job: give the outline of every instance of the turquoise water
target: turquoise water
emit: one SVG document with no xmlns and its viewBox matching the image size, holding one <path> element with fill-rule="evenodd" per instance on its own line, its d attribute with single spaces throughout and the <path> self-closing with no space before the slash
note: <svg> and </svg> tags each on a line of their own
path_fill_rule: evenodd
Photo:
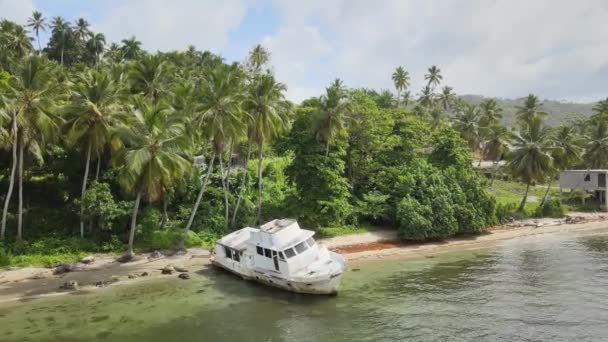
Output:
<svg viewBox="0 0 608 342">
<path fill-rule="evenodd" d="M 479 341 L 595 341 L 608 339 L 608 235 L 584 236 L 561 234 L 509 241 L 491 248 L 441 254 L 433 258 L 419 258 L 396 261 L 374 261 L 358 265 L 359 271 L 349 271 L 345 277 L 342 291 L 337 297 L 317 297 L 287 293 L 240 280 L 228 274 L 212 269 L 196 275 L 189 282 L 176 279 L 149 282 L 142 285 L 117 287 L 93 292 L 0 306 L 0 341 L 318 341 Z"/>
</svg>

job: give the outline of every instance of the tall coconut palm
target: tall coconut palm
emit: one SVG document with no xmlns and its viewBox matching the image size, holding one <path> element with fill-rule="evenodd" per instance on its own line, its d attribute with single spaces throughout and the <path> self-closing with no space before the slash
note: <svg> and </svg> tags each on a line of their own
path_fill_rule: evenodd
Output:
<svg viewBox="0 0 608 342">
<path fill-rule="evenodd" d="M 213 154 L 207 165 L 207 172 L 182 237 L 177 248 L 183 248 L 183 244 L 195 218 L 199 206 L 208 183 L 216 156 L 220 164 L 220 171 L 225 203 L 225 227 L 228 231 L 229 223 L 229 210 L 228 195 L 224 175 L 222 156 L 227 141 L 236 136 L 243 135 L 246 128 L 242 106 L 243 102 L 243 75 L 237 65 L 221 65 L 210 72 L 205 77 L 205 81 L 202 86 L 200 100 L 201 106 L 195 119 L 195 125 L 202 131 L 203 140 L 211 139 L 213 146 Z"/>
<path fill-rule="evenodd" d="M 2 218 L 0 229 L 0 240 L 5 240 L 6 224 L 9 204 L 13 192 L 18 161 L 17 156 L 18 129 L 16 116 L 17 114 L 17 109 L 13 103 L 9 104 L 6 99 L 2 99 L 2 106 L 0 106 L 0 118 L 3 121 L 2 128 L 5 122 L 11 122 L 11 128 L 10 132 L 3 132 L 2 137 L 3 145 L 11 146 L 12 154 L 12 159 L 11 171 L 9 181 L 9 187 L 4 202 Z"/>
<path fill-rule="evenodd" d="M 43 162 L 43 153 L 47 143 L 57 137 L 61 121 L 54 108 L 62 89 L 62 84 L 54 78 L 55 71 L 52 64 L 45 58 L 37 56 L 30 56 L 25 58 L 11 70 L 12 76 L 9 83 L 8 96 L 13 99 L 16 112 L 15 117 L 17 124 L 18 169 L 17 174 L 19 195 L 17 223 L 17 240 L 22 238 L 23 197 L 24 155 L 25 149 L 40 162 Z"/>
<path fill-rule="evenodd" d="M 428 85 L 427 85 L 423 87 L 423 88 L 418 99 L 418 103 L 424 108 L 428 109 L 432 107 L 435 101 L 435 97 L 433 93 L 432 88 Z"/>
<path fill-rule="evenodd" d="M 594 113 L 593 117 L 608 116 L 608 96 L 606 99 L 598 101 L 593 108 Z"/>
<path fill-rule="evenodd" d="M 287 123 L 286 116 L 288 105 L 285 99 L 286 86 L 276 81 L 273 75 L 269 74 L 265 74 L 257 76 L 251 86 L 247 102 L 247 107 L 248 111 L 253 117 L 253 127 L 252 138 L 256 142 L 258 149 L 258 208 L 256 223 L 260 223 L 262 212 L 263 186 L 262 174 L 263 166 L 263 152 L 264 144 L 272 140 L 285 128 Z"/>
<path fill-rule="evenodd" d="M 126 256 L 128 260 L 134 256 L 133 246 L 137 222 L 137 216 L 140 204 L 142 198 L 150 202 L 154 202 L 162 198 L 164 189 L 181 179 L 186 175 L 191 165 L 187 153 L 190 148 L 191 139 L 187 135 L 184 123 L 171 114 L 170 107 L 163 104 L 154 104 L 144 98 L 136 98 L 130 117 L 130 122 L 117 130 L 118 136 L 126 147 L 117 154 L 114 161 L 117 166 L 121 166 L 118 177 L 119 184 L 127 192 L 135 196 L 131 218 L 127 252 Z"/>
<path fill-rule="evenodd" d="M 478 121 L 479 123 L 480 112 L 478 107 L 473 105 L 465 104 L 457 113 L 453 119 L 453 126 L 460 134 L 462 138 L 466 141 L 468 146 L 474 151 L 478 150 L 480 141 L 479 128 Z"/>
<path fill-rule="evenodd" d="M 480 122 L 480 126 L 484 127 L 488 127 L 497 124 L 502 117 L 502 110 L 495 99 L 485 99 L 479 105 L 481 112 Z"/>
<path fill-rule="evenodd" d="M 83 18 L 79 18 L 76 22 L 73 28 L 73 33 L 74 31 L 75 38 L 82 42 L 86 42 L 92 35 L 92 33 L 90 29 L 89 28 L 90 25 L 88 21 Z"/>
<path fill-rule="evenodd" d="M 32 49 L 32 38 L 29 37 L 24 27 L 4 19 L 0 24 L 0 47 L 10 52 L 13 56 L 21 58 L 27 55 Z"/>
<path fill-rule="evenodd" d="M 316 122 L 315 134 L 318 140 L 324 142 L 326 146 L 326 155 L 328 155 L 330 150 L 330 145 L 336 137 L 344 132 L 346 124 L 346 117 L 348 113 L 350 105 L 348 94 L 340 79 L 336 79 L 330 86 L 326 88 L 326 93 L 319 100 L 320 104 L 320 108 Z"/>
<path fill-rule="evenodd" d="M 84 173 L 81 191 L 80 234 L 84 238 L 84 199 L 86 191 L 91 157 L 93 153 L 99 163 L 101 153 L 110 140 L 112 128 L 117 126 L 118 120 L 118 115 L 121 111 L 119 104 L 121 97 L 121 87 L 115 83 L 109 74 L 89 71 L 78 76 L 70 91 L 70 104 L 65 108 L 68 128 L 68 144 L 72 146 L 78 144 L 83 147 L 86 152 Z"/>
<path fill-rule="evenodd" d="M 437 66 L 433 65 L 428 69 L 428 74 L 425 75 L 424 78 L 427 82 L 427 86 L 431 88 L 432 89 L 436 88 L 441 82 L 443 78 L 442 74 L 441 76 L 441 71 Z"/>
<path fill-rule="evenodd" d="M 271 55 L 269 51 L 264 47 L 260 44 L 258 44 L 250 51 L 247 63 L 253 75 L 257 75 L 262 71 L 262 67 L 269 62 Z"/>
<path fill-rule="evenodd" d="M 548 114 L 542 110 L 542 104 L 538 98 L 534 94 L 530 94 L 525 98 L 523 106 L 516 106 L 516 116 L 518 121 L 522 124 L 526 124 L 531 121 L 536 117 L 544 117 Z"/>
<path fill-rule="evenodd" d="M 395 70 L 392 75 L 392 79 L 395 87 L 397 91 L 397 98 L 398 104 L 400 104 L 401 98 L 401 93 L 408 87 L 410 82 L 410 78 L 409 74 L 402 66 L 398 66 Z"/>
<path fill-rule="evenodd" d="M 553 138 L 554 149 L 552 151 L 554 169 L 556 172 L 567 169 L 573 166 L 581 160 L 582 150 L 582 142 L 581 138 L 577 133 L 575 128 L 569 125 L 562 125 L 556 129 L 555 135 Z M 553 175 L 550 175 L 550 180 L 547 185 L 547 188 L 541 202 L 541 207 L 545 204 L 550 187 L 553 179 Z"/>
<path fill-rule="evenodd" d="M 406 92 L 405 90 L 401 96 L 401 97 L 402 98 L 397 100 L 400 101 L 404 104 L 402 105 L 406 107 L 408 106 L 410 101 L 412 97 L 411 92 L 406 90 Z"/>
<path fill-rule="evenodd" d="M 592 120 L 589 122 L 591 125 L 587 139 L 587 143 L 585 147 L 584 160 L 593 168 L 604 168 L 608 167 L 608 123 L 604 120 Z"/>
<path fill-rule="evenodd" d="M 494 165 L 494 170 L 492 174 L 491 180 L 489 185 L 492 186 L 495 176 L 498 171 L 499 163 L 502 157 L 508 150 L 508 146 L 510 135 L 506 127 L 499 124 L 493 124 L 487 128 L 485 138 L 485 143 L 483 148 L 482 155 L 489 160 L 492 160 Z"/>
<path fill-rule="evenodd" d="M 104 52 L 104 47 L 106 43 L 106 39 L 104 34 L 100 33 L 92 33 L 92 34 L 86 45 L 88 50 L 93 53 L 94 57 L 94 61 L 96 66 L 98 65 L 100 59 L 100 55 Z"/>
<path fill-rule="evenodd" d="M 70 22 L 65 21 L 61 16 L 57 16 L 52 18 L 50 26 L 51 26 L 54 35 L 57 35 L 58 39 L 58 43 L 60 44 L 60 64 L 63 65 L 64 61 L 64 55 L 65 47 L 67 43 L 67 40 L 71 34 Z"/>
<path fill-rule="evenodd" d="M 120 49 L 122 53 L 122 58 L 130 60 L 134 59 L 140 56 L 142 52 L 141 47 L 141 42 L 137 40 L 134 36 L 127 39 L 124 39 L 121 41 L 122 45 Z"/>
<path fill-rule="evenodd" d="M 453 106 L 455 99 L 456 96 L 453 91 L 453 88 L 449 86 L 444 86 L 441 93 L 438 98 L 444 111 L 449 111 Z"/>
<path fill-rule="evenodd" d="M 46 18 L 43 17 L 42 13 L 38 11 L 34 11 L 32 14 L 32 17 L 28 18 L 27 25 L 29 27 L 32 29 L 36 36 L 37 41 L 38 45 L 38 50 L 40 53 L 41 49 L 41 45 L 40 43 L 39 32 L 41 31 L 45 32 L 46 30 Z"/>
<path fill-rule="evenodd" d="M 143 57 L 133 64 L 130 69 L 128 74 L 133 94 L 134 93 L 141 93 L 146 97 L 153 101 L 158 101 L 162 93 L 164 92 L 167 81 L 167 65 L 159 55 L 150 55 Z"/>
<path fill-rule="evenodd" d="M 508 156 L 508 161 L 506 167 L 514 177 L 526 184 L 526 189 L 521 202 L 518 208 L 518 212 L 522 213 L 527 199 L 530 185 L 536 182 L 542 182 L 552 172 L 553 166 L 552 150 L 554 149 L 550 129 L 544 126 L 540 117 L 532 117 L 525 125 L 521 127 L 519 132 L 513 134 L 513 146 L 511 151 Z"/>
</svg>

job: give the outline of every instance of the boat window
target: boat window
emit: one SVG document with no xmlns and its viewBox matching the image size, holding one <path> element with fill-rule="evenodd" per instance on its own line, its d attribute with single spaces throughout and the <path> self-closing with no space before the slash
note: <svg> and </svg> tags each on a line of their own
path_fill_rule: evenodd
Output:
<svg viewBox="0 0 608 342">
<path fill-rule="evenodd" d="M 309 247 L 313 247 L 315 245 L 315 241 L 311 236 L 308 240 L 307 238 L 307 243 Z"/>
<path fill-rule="evenodd" d="M 240 257 L 239 252 L 235 251 L 233 253 L 233 260 L 239 262 L 240 262 Z"/>
<path fill-rule="evenodd" d="M 295 246 L 295 250 L 296 250 L 298 254 L 300 254 L 307 250 L 309 248 L 303 240 L 302 242 L 298 244 Z"/>
<path fill-rule="evenodd" d="M 225 254 L 227 258 L 231 259 L 232 257 L 232 250 L 230 248 L 226 247 L 224 247 L 225 250 Z"/>
<path fill-rule="evenodd" d="M 262 255 L 262 256 L 264 255 L 264 251 L 262 247 L 258 246 L 256 246 L 256 250 L 258 255 Z"/>
<path fill-rule="evenodd" d="M 285 259 L 283 252 L 279 252 L 279 259 L 284 261 Z"/>
<path fill-rule="evenodd" d="M 264 253 L 267 258 L 271 258 L 271 250 L 266 248 L 264 249 Z"/>
<path fill-rule="evenodd" d="M 291 258 L 295 256 L 296 255 L 294 250 L 291 248 L 284 250 L 284 252 L 287 258 Z"/>
</svg>

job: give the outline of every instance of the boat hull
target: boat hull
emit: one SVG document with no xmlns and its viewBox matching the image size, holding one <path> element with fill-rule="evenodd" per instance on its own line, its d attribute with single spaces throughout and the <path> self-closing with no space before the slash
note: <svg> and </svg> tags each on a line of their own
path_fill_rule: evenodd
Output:
<svg viewBox="0 0 608 342">
<path fill-rule="evenodd" d="M 304 280 L 286 279 L 271 273 L 254 270 L 246 274 L 237 271 L 215 260 L 211 260 L 212 264 L 220 268 L 228 271 L 246 280 L 254 281 L 266 285 L 297 293 L 323 295 L 337 295 L 340 285 L 342 277 L 342 272 L 334 274 L 330 276 L 319 279 Z"/>
</svg>

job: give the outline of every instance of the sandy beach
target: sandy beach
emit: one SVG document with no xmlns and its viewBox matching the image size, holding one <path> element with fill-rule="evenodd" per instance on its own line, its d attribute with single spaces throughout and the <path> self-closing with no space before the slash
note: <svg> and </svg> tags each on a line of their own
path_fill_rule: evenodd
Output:
<svg viewBox="0 0 608 342">
<path fill-rule="evenodd" d="M 112 286 L 130 285 L 161 278 L 173 277 L 177 281 L 193 281 L 178 279 L 180 274 L 198 272 L 210 266 L 210 252 L 203 249 L 189 249 L 185 254 L 155 257 L 149 254 L 139 255 L 136 261 L 124 264 L 117 262 L 114 255 L 94 255 L 94 261 L 88 264 L 80 263 L 74 265 L 75 271 L 57 274 L 53 268 L 30 267 L 0 271 L 0 304 L 15 301 L 23 301 L 44 296 L 53 296 L 71 293 L 76 291 L 60 288 L 67 282 L 77 282 L 78 286 L 77 292 L 97 291 Z M 382 230 L 318 240 L 329 248 L 343 254 L 352 268 L 363 262 L 385 258 L 401 258 L 430 256 L 440 253 L 457 250 L 489 247 L 504 240 L 526 237 L 541 237 L 548 234 L 556 234 L 570 232 L 608 233 L 608 214 L 579 214 L 579 223 L 566 223 L 562 220 L 531 220 L 493 228 L 488 233 L 472 237 L 456 238 L 438 242 L 417 244 L 399 242 L 395 230 Z"/>
</svg>

